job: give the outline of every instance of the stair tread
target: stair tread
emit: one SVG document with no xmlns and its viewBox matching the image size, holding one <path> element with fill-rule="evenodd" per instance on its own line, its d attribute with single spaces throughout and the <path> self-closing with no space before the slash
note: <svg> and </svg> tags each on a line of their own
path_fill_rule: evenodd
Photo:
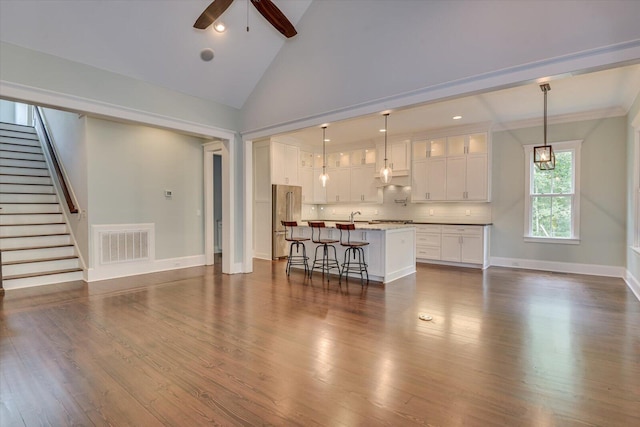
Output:
<svg viewBox="0 0 640 427">
<path fill-rule="evenodd" d="M 16 204 L 35 205 L 49 205 L 53 204 L 57 206 L 58 202 L 24 202 L 26 201 L 18 202 L 6 202 L 2 201 L 0 204 Z"/>
<path fill-rule="evenodd" d="M 59 212 L 39 212 L 13 213 L 4 213 L 0 212 L 0 216 L 5 215 L 60 215 L 63 213 Z"/>
<path fill-rule="evenodd" d="M 31 235 L 26 235 L 6 236 L 0 236 L 0 239 L 21 238 L 34 238 L 38 237 L 59 236 L 68 236 L 71 234 L 69 233 L 55 233 L 51 234 L 47 234 Z"/>
<path fill-rule="evenodd" d="M 1 166 L 6 168 L 21 169 L 25 169 L 44 170 L 48 168 L 46 167 L 26 166 L 6 165 Z M 45 163 L 47 162 L 36 160 L 27 160 L 30 161 L 41 162 Z M 11 160 L 15 160 L 17 159 L 13 159 Z"/>
<path fill-rule="evenodd" d="M 32 227 L 35 225 L 66 225 L 66 222 L 32 222 L 34 223 L 22 224 L 0 224 L 4 227 Z"/>
<path fill-rule="evenodd" d="M 0 194 L 9 195 L 54 195 L 54 193 L 36 193 L 30 192 L 32 193 L 24 192 L 17 192 L 19 193 L 13 192 L 6 192 L 0 191 Z"/>
<path fill-rule="evenodd" d="M 61 245 L 48 245 L 40 246 L 24 247 L 9 249 L 3 249 L 2 252 L 19 251 L 35 250 L 42 249 L 63 248 L 69 247 L 73 247 L 75 245 L 71 244 L 65 244 Z"/>
<path fill-rule="evenodd" d="M 18 274 L 20 275 L 3 276 L 4 281 L 15 279 L 20 279 L 34 277 L 46 276 L 50 275 L 67 273 L 78 272 L 84 271 L 80 268 L 70 268 L 72 269 L 67 269 L 48 271 L 44 272 L 32 273 Z"/>
<path fill-rule="evenodd" d="M 74 255 L 69 256 L 55 257 L 26 260 L 15 261 L 3 262 L 2 266 L 7 265 L 13 265 L 33 263 L 43 262 L 56 261 L 69 260 L 74 259 L 78 259 L 78 256 Z"/>
<path fill-rule="evenodd" d="M 49 176 L 37 175 L 18 174 L 6 173 L 0 172 L 0 175 L 4 176 L 23 177 L 36 177 L 40 178 L 47 177 Z"/>
</svg>

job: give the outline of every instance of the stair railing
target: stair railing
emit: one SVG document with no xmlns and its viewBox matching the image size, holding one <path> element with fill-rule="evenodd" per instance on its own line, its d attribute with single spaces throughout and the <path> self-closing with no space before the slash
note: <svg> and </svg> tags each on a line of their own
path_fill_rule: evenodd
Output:
<svg viewBox="0 0 640 427">
<path fill-rule="evenodd" d="M 34 105 L 33 109 L 34 111 L 34 117 L 42 132 L 44 144 L 49 154 L 53 168 L 67 204 L 70 213 L 76 214 L 78 211 L 77 205 L 74 201 L 68 183 L 66 179 L 52 143 L 47 126 L 45 124 L 40 107 Z"/>
</svg>

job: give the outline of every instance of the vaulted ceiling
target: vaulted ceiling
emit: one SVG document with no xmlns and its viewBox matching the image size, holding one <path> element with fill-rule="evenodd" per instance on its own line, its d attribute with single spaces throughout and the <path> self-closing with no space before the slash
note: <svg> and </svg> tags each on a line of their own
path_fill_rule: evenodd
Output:
<svg viewBox="0 0 640 427">
<path fill-rule="evenodd" d="M 0 0 L 0 40 L 147 82 L 179 92 L 241 109 L 283 47 L 295 48 L 303 37 L 323 37 L 307 27 L 313 13 L 312 0 L 272 0 L 298 29 L 298 35 L 291 39 L 284 38 L 245 0 L 235 0 L 221 18 L 227 26 L 227 31 L 221 34 L 212 29 L 198 30 L 193 28 L 194 21 L 212 0 Z M 539 118 L 542 111 L 542 95 L 536 81 L 525 85 L 421 106 L 394 110 L 390 119 L 390 133 L 405 133 L 425 129 L 488 121 L 498 123 Z M 549 115 L 563 115 L 595 110 L 618 112 L 628 108 L 640 89 L 640 64 L 595 73 L 571 75 L 553 80 L 549 108 Z M 382 121 L 378 114 L 332 124 L 330 131 L 333 140 L 346 143 L 377 137 Z M 315 126 L 290 134 L 306 143 L 320 143 L 319 128 Z M 206 48 L 213 49 L 215 56 L 211 62 L 204 62 L 199 53 Z M 452 122 L 452 115 L 463 115 L 463 120 Z M 331 31 L 331 23 L 327 21 L 327 31 Z"/>
<path fill-rule="evenodd" d="M 211 28 L 200 30 L 193 28 L 194 22 L 212 0 L 113 0 L 105 1 L 83 0 L 0 0 L 0 40 L 148 82 L 183 93 L 207 99 L 240 109 L 253 89 L 284 43 L 295 43 L 295 39 L 287 40 L 276 30 L 245 0 L 235 0 L 221 17 L 228 30 L 219 34 Z M 275 3 L 295 26 L 310 4 L 312 0 L 276 0 Z M 200 51 L 208 48 L 214 51 L 214 59 L 207 63 L 200 58 Z M 250 27 L 247 33 L 247 19 Z"/>
</svg>

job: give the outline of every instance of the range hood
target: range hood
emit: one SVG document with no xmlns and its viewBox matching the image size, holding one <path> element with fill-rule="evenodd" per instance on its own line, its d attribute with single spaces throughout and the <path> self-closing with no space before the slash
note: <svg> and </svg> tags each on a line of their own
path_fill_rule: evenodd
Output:
<svg viewBox="0 0 640 427">
<path fill-rule="evenodd" d="M 403 187 L 412 185 L 411 184 L 411 180 L 409 176 L 408 175 L 400 176 L 396 176 L 395 173 L 392 178 L 390 183 L 383 183 L 377 175 L 376 180 L 376 187 L 384 187 L 392 185 L 399 186 Z"/>
</svg>

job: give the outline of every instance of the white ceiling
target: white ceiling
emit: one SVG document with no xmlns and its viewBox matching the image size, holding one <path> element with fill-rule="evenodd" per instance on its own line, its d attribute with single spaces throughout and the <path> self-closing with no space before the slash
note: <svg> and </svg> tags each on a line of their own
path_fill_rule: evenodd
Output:
<svg viewBox="0 0 640 427">
<path fill-rule="evenodd" d="M 148 82 L 177 91 L 234 107 L 241 108 L 281 48 L 305 36 L 303 15 L 313 0 L 273 0 L 296 27 L 299 35 L 287 40 L 278 32 L 245 0 L 236 0 L 221 17 L 229 29 L 223 34 L 193 29 L 192 24 L 212 0 L 0 0 L 0 40 Z M 543 96 L 537 81 L 526 85 L 392 112 L 389 118 L 389 136 L 412 133 L 422 130 L 483 122 L 505 123 L 542 117 Z M 549 117 L 599 110 L 627 111 L 634 98 L 640 91 L 640 64 L 616 69 L 552 79 L 549 95 Z M 342 144 L 379 138 L 385 120 L 379 114 L 331 124 L 326 133 L 332 144 Z M 289 134 L 305 145 L 321 145 L 321 129 L 317 126 Z M 216 53 L 211 63 L 200 60 L 200 50 L 211 47 Z M 250 33 L 246 31 L 247 10 L 249 14 Z M 463 115 L 462 120 L 452 121 L 452 115 Z"/>
<path fill-rule="evenodd" d="M 223 35 L 212 30 L 198 30 L 193 27 L 194 21 L 213 0 L 0 0 L 0 40 L 148 82 L 187 94 L 211 100 L 240 109 L 284 43 L 294 43 L 296 38 L 286 39 L 276 30 L 245 0 L 235 0 L 221 17 L 229 29 Z M 274 2 L 295 26 L 310 4 L 312 0 L 275 0 Z M 200 51 L 206 48 L 214 49 L 215 57 L 210 63 L 200 60 Z M 247 7 L 250 31 L 246 33 Z"/>
<path fill-rule="evenodd" d="M 416 106 L 391 112 L 388 121 L 389 139 L 395 135 L 406 135 L 427 130 L 487 122 L 495 124 L 504 124 L 535 119 L 542 120 L 543 115 L 544 95 L 539 86 L 540 82 L 533 82 L 527 85 L 420 106 Z M 616 115 L 625 114 L 640 91 L 640 64 L 573 76 L 565 76 L 550 81 L 551 89 L 548 93 L 548 117 L 554 117 L 595 112 L 602 115 Z M 381 138 L 380 128 L 384 128 L 384 118 L 381 113 L 329 124 L 325 136 L 331 140 L 329 144 L 341 145 Z M 322 130 L 320 125 L 281 135 L 300 141 L 301 145 L 319 147 L 322 143 Z M 463 119 L 457 120 L 451 119 L 456 115 L 461 115 Z"/>
</svg>

